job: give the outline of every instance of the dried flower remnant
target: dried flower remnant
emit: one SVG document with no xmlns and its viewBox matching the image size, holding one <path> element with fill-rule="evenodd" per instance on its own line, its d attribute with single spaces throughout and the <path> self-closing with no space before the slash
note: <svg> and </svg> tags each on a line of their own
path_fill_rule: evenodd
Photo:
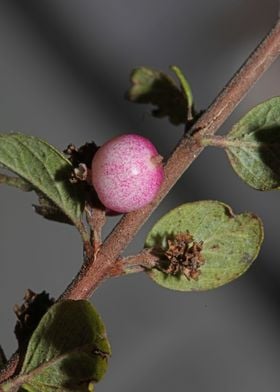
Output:
<svg viewBox="0 0 280 392">
<path fill-rule="evenodd" d="M 54 303 L 54 299 L 49 297 L 49 294 L 44 291 L 38 294 L 33 292 L 32 290 L 28 289 L 24 296 L 24 301 L 22 305 L 14 305 L 14 311 L 17 318 L 17 322 L 15 328 L 15 334 L 20 345 L 26 343 L 29 339 L 31 335 L 36 328 L 40 321 L 43 316 L 47 311 Z"/>
<path fill-rule="evenodd" d="M 178 276 L 182 274 L 189 280 L 198 280 L 201 273 L 200 267 L 205 263 L 205 261 L 201 253 L 203 246 L 203 241 L 198 242 L 194 241 L 192 235 L 188 232 L 184 233 L 179 233 L 167 239 L 167 250 L 161 250 L 156 252 L 161 258 L 161 260 L 157 266 L 157 268 L 163 272 L 174 276 Z"/>
<path fill-rule="evenodd" d="M 78 148 L 74 144 L 69 144 L 67 148 L 63 152 L 69 159 L 73 166 L 73 170 L 70 176 L 70 183 L 86 182 L 91 186 L 91 163 L 94 156 L 99 147 L 94 142 L 90 142 L 92 143 L 87 143 Z"/>
<path fill-rule="evenodd" d="M 89 142 L 91 143 L 86 143 L 80 147 L 78 149 L 75 145 L 71 144 L 70 143 L 64 151 L 65 156 L 66 154 L 69 158 L 74 167 L 78 167 L 79 164 L 82 163 L 86 165 L 90 170 L 91 166 L 92 159 L 99 147 L 97 146 L 95 142 Z"/>
</svg>

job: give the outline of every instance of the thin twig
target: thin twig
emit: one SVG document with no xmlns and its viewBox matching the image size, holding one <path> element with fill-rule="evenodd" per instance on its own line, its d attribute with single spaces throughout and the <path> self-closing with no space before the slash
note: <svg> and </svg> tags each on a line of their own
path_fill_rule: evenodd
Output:
<svg viewBox="0 0 280 392">
<path fill-rule="evenodd" d="M 106 278 L 113 277 L 121 276 L 121 275 L 144 271 L 145 270 L 153 268 L 156 264 L 159 259 L 159 257 L 151 253 L 150 249 L 144 249 L 139 253 L 135 255 L 123 258 L 117 259 L 107 274 Z"/>
<path fill-rule="evenodd" d="M 105 278 L 108 272 L 122 252 L 132 240 L 138 231 L 161 201 L 191 164 L 205 148 L 197 142 L 197 136 L 213 135 L 230 115 L 234 109 L 255 83 L 264 73 L 279 55 L 280 51 L 280 23 L 279 20 L 268 35 L 252 54 L 218 96 L 208 109 L 198 120 L 193 126 L 190 133 L 184 136 L 168 160 L 165 167 L 165 180 L 157 197 L 147 206 L 137 211 L 126 214 L 103 243 L 95 260 L 79 272 L 75 278 L 62 295 L 61 299 L 82 299 L 89 298 L 95 289 Z"/>
</svg>

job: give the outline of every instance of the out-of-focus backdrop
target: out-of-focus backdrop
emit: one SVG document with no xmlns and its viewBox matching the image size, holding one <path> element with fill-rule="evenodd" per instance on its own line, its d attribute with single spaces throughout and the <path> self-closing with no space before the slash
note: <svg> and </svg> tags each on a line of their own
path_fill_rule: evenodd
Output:
<svg viewBox="0 0 280 392">
<path fill-rule="evenodd" d="M 92 140 L 101 144 L 109 138 L 124 132 L 138 132 L 151 138 L 163 155 L 168 154 L 182 133 L 182 128 L 169 125 L 168 121 L 152 119 L 149 107 L 129 103 L 123 99 L 130 72 L 135 66 L 147 65 L 167 70 L 170 64 L 177 64 L 184 70 L 191 83 L 198 108 L 205 109 L 277 19 L 279 5 L 277 0 L 140 0 L 45 0 L 0 0 L 0 132 L 17 131 L 38 136 L 63 149 L 70 142 L 79 145 Z M 236 212 L 253 211 L 263 219 L 265 228 L 265 242 L 258 260 L 242 278 L 217 290 L 200 293 L 178 293 L 159 288 L 143 274 L 108 281 L 96 292 L 92 300 L 105 321 L 113 352 L 108 372 L 96 389 L 100 392 L 148 391 L 159 390 L 163 392 L 177 391 L 250 392 L 277 391 L 280 384 L 280 315 L 279 216 L 280 194 L 276 192 L 262 193 L 249 188 L 232 171 L 222 151 L 209 148 L 195 162 L 142 230 L 126 253 L 133 253 L 141 248 L 147 231 L 157 219 L 170 209 L 184 202 L 202 199 L 216 199 L 229 204 Z M 12 306 L 20 302 L 27 287 L 39 292 L 45 289 L 56 298 L 81 266 L 82 252 L 79 236 L 72 227 L 49 222 L 33 213 L 31 205 L 36 197 L 1 185 L 0 193 L 0 342 L 9 355 L 17 348 L 12 329 L 15 322 Z M 280 93 L 280 64 L 278 60 L 257 84 L 223 127 L 224 132 L 253 105 Z M 112 218 L 106 232 L 116 221 Z"/>
</svg>

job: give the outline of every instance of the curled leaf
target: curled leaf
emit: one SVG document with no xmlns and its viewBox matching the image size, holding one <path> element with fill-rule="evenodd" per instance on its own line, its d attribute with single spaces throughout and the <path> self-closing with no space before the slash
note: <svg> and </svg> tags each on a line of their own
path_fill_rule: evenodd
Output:
<svg viewBox="0 0 280 392">
<path fill-rule="evenodd" d="M 157 108 L 152 111 L 153 116 L 161 118 L 167 116 L 172 124 L 177 125 L 186 123 L 188 118 L 188 104 L 185 93 L 177 85 L 173 79 L 161 71 L 148 67 L 140 67 L 133 70 L 130 79 L 132 85 L 131 86 L 127 94 L 128 100 L 139 103 L 146 103 L 154 105 Z"/>
</svg>

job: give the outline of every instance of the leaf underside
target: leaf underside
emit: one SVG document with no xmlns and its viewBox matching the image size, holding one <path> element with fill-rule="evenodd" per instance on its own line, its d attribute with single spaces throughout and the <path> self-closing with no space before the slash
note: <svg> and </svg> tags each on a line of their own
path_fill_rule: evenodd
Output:
<svg viewBox="0 0 280 392">
<path fill-rule="evenodd" d="M 179 291 L 206 290 L 212 289 L 225 284 L 237 278 L 245 272 L 250 266 L 257 256 L 263 239 L 263 228 L 260 219 L 253 214 L 249 213 L 234 215 L 230 207 L 218 201 L 201 201 L 184 204 L 172 210 L 158 221 L 147 236 L 145 247 L 156 249 L 159 247 L 166 249 L 169 237 L 181 233 L 189 233 L 197 243 L 202 242 L 202 249 L 201 253 L 205 261 L 201 268 L 201 274 L 197 280 L 192 279 L 188 279 L 182 274 L 176 276 L 168 274 L 155 267 L 146 273 L 157 283 L 163 287 Z"/>
</svg>

